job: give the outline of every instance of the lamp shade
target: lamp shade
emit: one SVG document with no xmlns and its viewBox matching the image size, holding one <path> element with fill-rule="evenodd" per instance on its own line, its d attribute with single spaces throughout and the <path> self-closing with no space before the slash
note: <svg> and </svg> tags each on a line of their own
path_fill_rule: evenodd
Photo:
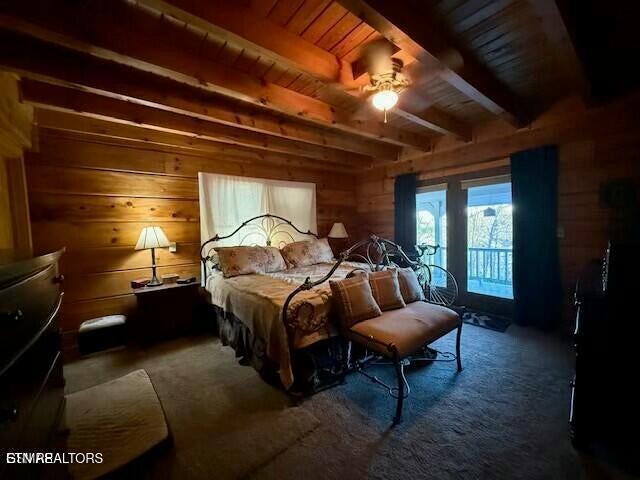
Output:
<svg viewBox="0 0 640 480">
<path fill-rule="evenodd" d="M 338 239 L 343 238 L 348 238 L 348 234 L 343 223 L 334 223 L 328 235 L 329 238 L 334 238 Z"/>
<path fill-rule="evenodd" d="M 161 227 L 155 226 L 145 227 L 141 232 L 135 248 L 136 250 L 169 247 L 170 243 Z"/>
</svg>

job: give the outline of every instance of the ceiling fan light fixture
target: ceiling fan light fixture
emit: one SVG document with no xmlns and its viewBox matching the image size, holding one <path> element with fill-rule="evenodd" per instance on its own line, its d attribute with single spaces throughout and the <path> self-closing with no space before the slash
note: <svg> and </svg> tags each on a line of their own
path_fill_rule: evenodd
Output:
<svg viewBox="0 0 640 480">
<path fill-rule="evenodd" d="M 391 89 L 385 89 L 377 92 L 372 96 L 372 100 L 373 106 L 377 109 L 381 111 L 387 111 L 393 108 L 397 104 L 399 97 L 395 91 Z"/>
</svg>

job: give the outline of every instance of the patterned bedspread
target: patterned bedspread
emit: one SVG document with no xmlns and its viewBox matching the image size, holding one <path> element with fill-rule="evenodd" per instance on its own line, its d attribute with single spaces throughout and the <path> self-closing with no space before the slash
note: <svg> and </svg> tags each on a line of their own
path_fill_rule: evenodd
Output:
<svg viewBox="0 0 640 480">
<path fill-rule="evenodd" d="M 313 281 L 321 280 L 330 270 L 335 263 L 322 263 L 311 266 L 294 268 L 275 273 L 243 275 L 225 279 L 221 274 L 213 274 L 208 278 L 206 287 L 211 295 L 212 303 L 231 313 L 243 322 L 253 334 L 263 339 L 267 348 L 267 356 L 278 364 L 280 377 L 285 388 L 289 388 L 293 383 L 290 348 L 299 349 L 336 334 L 337 327 L 331 318 L 331 293 L 328 281 L 308 291 L 301 291 L 290 304 L 286 327 L 283 322 L 282 313 L 286 300 L 290 293 L 308 277 Z M 332 279 L 345 278 L 348 273 L 357 268 L 367 267 L 366 265 L 353 262 L 344 262 L 333 274 Z"/>
</svg>

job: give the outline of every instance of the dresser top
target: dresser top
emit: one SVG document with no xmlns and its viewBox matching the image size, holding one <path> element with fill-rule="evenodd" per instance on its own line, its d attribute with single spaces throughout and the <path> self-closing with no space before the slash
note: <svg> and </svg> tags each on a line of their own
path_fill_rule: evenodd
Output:
<svg viewBox="0 0 640 480">
<path fill-rule="evenodd" d="M 7 285 L 38 271 L 59 260 L 60 256 L 64 253 L 65 249 L 60 249 L 58 251 L 43 255 L 35 256 L 26 251 L 12 250 L 0 250 L 0 287 Z"/>
</svg>

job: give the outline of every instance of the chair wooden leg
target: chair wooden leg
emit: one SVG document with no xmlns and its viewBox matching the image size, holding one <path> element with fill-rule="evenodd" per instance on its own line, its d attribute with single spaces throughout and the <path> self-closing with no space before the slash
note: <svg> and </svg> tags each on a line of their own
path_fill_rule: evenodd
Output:
<svg viewBox="0 0 640 480">
<path fill-rule="evenodd" d="M 402 414 L 403 404 L 405 396 L 404 375 L 403 371 L 404 365 L 400 359 L 394 358 L 394 366 L 396 371 L 398 386 L 398 394 L 397 398 L 396 411 L 395 415 L 393 419 L 393 425 L 401 424 L 402 418 Z"/>
<path fill-rule="evenodd" d="M 463 322 L 461 320 L 457 330 L 456 345 L 456 350 L 457 370 L 458 372 L 462 371 L 462 367 L 460 349 L 461 335 Z"/>
</svg>

